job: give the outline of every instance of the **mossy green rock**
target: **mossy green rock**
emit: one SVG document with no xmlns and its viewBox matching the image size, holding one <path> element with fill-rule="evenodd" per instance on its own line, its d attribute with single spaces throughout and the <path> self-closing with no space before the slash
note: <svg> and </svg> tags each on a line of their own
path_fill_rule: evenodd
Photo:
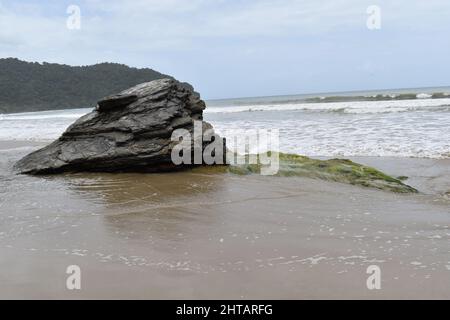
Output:
<svg viewBox="0 0 450 320">
<path fill-rule="evenodd" d="M 346 159 L 340 159 L 320 160 L 294 154 L 279 153 L 279 171 L 275 176 L 287 177 L 292 176 L 299 176 L 339 182 L 373 188 L 400 193 L 417 193 L 418 191 L 412 187 L 405 184 L 400 180 L 383 173 L 376 169 L 356 163 Z M 257 164 L 233 165 L 215 168 L 212 170 L 220 170 L 234 174 L 244 175 L 251 174 L 260 174 L 261 164 Z"/>
</svg>

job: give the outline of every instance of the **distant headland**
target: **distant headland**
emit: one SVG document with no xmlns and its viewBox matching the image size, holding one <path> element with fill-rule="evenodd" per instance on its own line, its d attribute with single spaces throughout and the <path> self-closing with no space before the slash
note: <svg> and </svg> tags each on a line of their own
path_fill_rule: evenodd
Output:
<svg viewBox="0 0 450 320">
<path fill-rule="evenodd" d="M 141 83 L 163 78 L 173 78 L 148 68 L 139 69 L 116 63 L 103 63 L 87 66 L 72 66 L 61 64 L 42 62 L 44 63 L 22 61 L 15 58 L 5 58 L 0 60 L 0 113 L 9 113 L 78 108 L 85 107 L 94 107 L 97 101 L 101 98 Z"/>
</svg>

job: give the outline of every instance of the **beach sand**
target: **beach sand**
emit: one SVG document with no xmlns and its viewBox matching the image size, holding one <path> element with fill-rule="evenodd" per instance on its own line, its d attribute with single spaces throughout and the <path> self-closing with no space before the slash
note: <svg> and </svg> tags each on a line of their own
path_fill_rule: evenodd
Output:
<svg viewBox="0 0 450 320">
<path fill-rule="evenodd" d="M 11 172 L 12 164 L 41 143 L 0 142 L 0 298 L 80 299 L 147 299 L 375 299 L 450 299 L 450 161 L 406 158 L 350 158 L 397 176 L 409 176 L 407 183 L 419 189 L 419 194 L 404 195 L 331 182 L 295 177 L 238 176 L 229 174 L 205 174 L 200 170 L 163 174 L 72 174 L 40 177 L 18 176 Z M 66 267 L 77 264 L 81 269 L 81 290 L 67 290 L 66 285 Z M 366 285 L 369 265 L 378 265 L 381 271 L 381 290 L 369 290 Z"/>
</svg>

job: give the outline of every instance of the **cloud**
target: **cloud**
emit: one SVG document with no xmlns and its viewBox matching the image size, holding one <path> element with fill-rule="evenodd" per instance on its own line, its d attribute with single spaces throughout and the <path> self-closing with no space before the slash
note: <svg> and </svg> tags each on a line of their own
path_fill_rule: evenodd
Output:
<svg viewBox="0 0 450 320">
<path fill-rule="evenodd" d="M 20 3 L 4 0 L 4 8 L 0 13 L 1 22 L 0 37 L 5 38 L 19 37 L 24 45 L 37 45 L 46 46 L 50 43 L 66 45 L 74 39 L 91 48 L 109 45 L 112 49 L 128 46 L 134 50 L 188 48 L 197 40 L 260 37 L 266 38 L 316 36 L 348 30 L 365 28 L 366 6 L 365 1 L 343 0 L 310 1 L 304 0 L 262 0 L 256 1 L 234 0 L 230 1 L 220 0 L 136 0 L 132 1 L 118 0 L 103 1 L 99 0 L 85 0 L 79 2 L 82 14 L 82 29 L 78 34 L 68 33 L 65 27 L 66 14 L 64 5 L 69 6 L 70 0 L 58 4 L 54 1 L 46 2 L 24 1 Z M 450 12 L 448 1 L 430 0 L 425 4 L 411 4 L 407 1 L 398 1 L 393 4 L 383 2 L 383 23 L 391 25 L 402 25 L 410 28 L 419 25 L 430 26 L 430 12 L 435 12 L 438 6 L 440 15 Z M 395 13 L 388 8 L 394 8 Z M 427 20 L 425 25 L 423 19 Z"/>
<path fill-rule="evenodd" d="M 34 0 L 12 1 L 0 0 L 0 56 L 16 56 L 26 60 L 49 61 L 72 64 L 89 64 L 104 61 L 114 61 L 141 67 L 148 66 L 196 83 L 214 95 L 241 95 L 281 93 L 283 84 L 288 91 L 303 86 L 308 90 L 323 91 L 333 85 L 341 84 L 342 74 L 330 75 L 330 71 L 355 70 L 353 75 L 347 71 L 347 84 L 362 85 L 367 68 L 359 67 L 368 61 L 379 67 L 370 73 L 381 83 L 383 74 L 388 77 L 386 64 L 393 68 L 413 58 L 427 47 L 433 51 L 435 64 L 441 64 L 450 46 L 443 41 L 449 31 L 450 2 L 446 0 L 411 1 L 365 0 L 136 0 L 56 0 L 42 1 Z M 382 9 L 382 29 L 373 33 L 366 28 L 366 8 L 376 2 Z M 66 29 L 67 7 L 72 4 L 80 5 L 82 18 L 80 31 Z M 319 83 L 327 83 L 325 87 L 314 89 L 310 79 L 325 75 L 329 78 Z M 278 88 L 271 88 L 266 76 L 279 80 Z M 245 93 L 250 82 L 253 82 L 251 92 Z M 281 83 L 282 78 L 289 86 Z M 296 87 L 291 83 L 301 83 Z"/>
<path fill-rule="evenodd" d="M 165 43 L 170 46 L 185 39 L 228 37 L 281 36 L 296 35 L 328 30 L 355 20 L 348 17 L 348 11 L 361 15 L 361 10 L 354 6 L 350 10 L 342 11 L 342 1 L 328 1 L 326 5 L 316 5 L 314 1 L 266 1 L 172 0 L 138 0 L 132 1 L 114 0 L 108 1 L 93 0 L 80 2 L 83 18 L 83 28 L 88 29 L 83 38 L 92 38 L 100 45 L 108 39 L 115 40 L 113 44 L 120 45 L 119 39 L 124 43 L 129 39 L 145 41 L 158 47 Z M 65 11 L 62 6 L 60 16 L 47 16 L 46 11 L 55 12 L 54 4 L 40 5 L 34 2 L 17 4 L 6 1 L 7 7 L 1 14 L 3 24 L 10 27 L 0 31 L 3 35 L 12 33 L 19 34 L 33 43 L 40 39 L 47 44 L 47 38 L 68 37 L 64 30 Z"/>
</svg>

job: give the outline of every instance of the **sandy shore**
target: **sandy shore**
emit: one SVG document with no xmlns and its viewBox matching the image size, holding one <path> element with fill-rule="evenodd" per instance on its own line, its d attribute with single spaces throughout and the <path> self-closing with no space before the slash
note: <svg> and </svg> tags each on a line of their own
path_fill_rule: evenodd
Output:
<svg viewBox="0 0 450 320">
<path fill-rule="evenodd" d="M 387 158 L 351 158 L 356 161 L 373 166 L 395 176 L 404 175 L 409 177 L 407 182 L 422 192 L 416 195 L 401 195 L 342 184 L 295 177 L 234 176 L 229 174 L 207 175 L 199 171 L 164 174 L 78 174 L 44 177 L 15 176 L 11 171 L 12 163 L 40 144 L 0 142 L 0 298 L 31 298 L 56 299 L 96 298 L 257 299 L 261 298 L 280 299 L 343 299 L 417 298 L 450 299 L 450 252 L 448 248 L 450 233 L 450 167 L 450 160 Z M 77 264 L 82 270 L 82 289 L 77 291 L 66 290 L 66 267 Z M 367 290 L 367 268 L 372 264 L 381 268 L 381 290 Z"/>
</svg>

